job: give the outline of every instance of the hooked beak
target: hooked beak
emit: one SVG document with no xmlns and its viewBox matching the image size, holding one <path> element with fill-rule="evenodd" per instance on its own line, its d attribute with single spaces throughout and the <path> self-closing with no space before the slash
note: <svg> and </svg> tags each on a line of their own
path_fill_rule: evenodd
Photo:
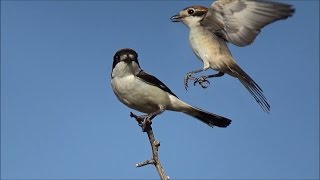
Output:
<svg viewBox="0 0 320 180">
<path fill-rule="evenodd" d="M 173 16 L 169 19 L 173 22 L 181 22 L 182 20 L 182 16 L 181 16 L 178 14 Z"/>
<path fill-rule="evenodd" d="M 128 63 L 132 63 L 130 62 L 135 61 L 135 57 L 131 54 L 127 54 L 124 60 L 123 61 Z"/>
</svg>

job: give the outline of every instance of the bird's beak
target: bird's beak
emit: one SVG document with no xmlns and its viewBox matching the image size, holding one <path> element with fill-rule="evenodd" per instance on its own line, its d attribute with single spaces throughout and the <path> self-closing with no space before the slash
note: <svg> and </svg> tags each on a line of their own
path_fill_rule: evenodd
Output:
<svg viewBox="0 0 320 180">
<path fill-rule="evenodd" d="M 170 19 L 172 22 L 181 22 L 182 20 L 182 16 L 181 16 L 177 14 L 177 15 L 172 16 Z"/>
<path fill-rule="evenodd" d="M 126 55 L 126 58 L 124 60 L 125 62 L 130 63 L 133 61 L 135 61 L 135 58 L 131 55 Z"/>
</svg>

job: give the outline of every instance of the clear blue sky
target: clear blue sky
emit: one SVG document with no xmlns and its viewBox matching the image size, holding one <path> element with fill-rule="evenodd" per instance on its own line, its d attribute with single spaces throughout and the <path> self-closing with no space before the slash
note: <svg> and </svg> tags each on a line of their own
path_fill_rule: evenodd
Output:
<svg viewBox="0 0 320 180">
<path fill-rule="evenodd" d="M 172 91 L 185 101 L 200 108 L 231 118 L 233 123 L 226 129 L 211 128 L 181 113 L 166 112 L 155 119 L 153 125 L 156 139 L 161 141 L 160 157 L 167 174 L 172 178 L 243 179 L 319 179 L 319 1 L 284 1 L 293 5 L 296 9 L 294 16 L 284 21 L 279 21 L 264 28 L 253 45 L 243 48 L 230 46 L 232 53 L 239 64 L 263 89 L 271 105 L 271 114 L 264 113 L 239 81 L 229 76 L 225 76 L 211 81 L 210 87 L 206 89 L 191 86 L 187 92 L 183 86 L 183 78 L 186 72 L 202 67 L 201 62 L 197 60 L 188 43 L 188 29 L 182 24 L 170 22 L 169 18 L 188 6 L 198 4 L 209 6 L 212 1 L 13 1 L 1 1 L 1 178 L 6 179 L 76 179 L 159 178 L 153 166 L 135 168 L 135 163 L 151 158 L 151 151 L 147 137 L 129 116 L 131 110 L 118 101 L 112 91 L 110 83 L 110 76 L 113 55 L 118 49 L 128 47 L 137 50 L 142 68 L 156 76 L 169 86 Z"/>
</svg>

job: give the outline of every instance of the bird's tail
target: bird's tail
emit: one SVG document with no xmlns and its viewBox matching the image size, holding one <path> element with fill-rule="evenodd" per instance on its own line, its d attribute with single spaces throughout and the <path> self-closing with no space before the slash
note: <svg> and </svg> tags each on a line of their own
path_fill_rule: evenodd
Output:
<svg viewBox="0 0 320 180">
<path fill-rule="evenodd" d="M 269 113 L 270 111 L 270 106 L 266 98 L 263 94 L 263 91 L 257 83 L 243 70 L 236 64 L 234 64 L 230 70 L 234 73 L 238 75 L 236 76 L 239 80 L 245 87 L 250 93 L 265 112 Z"/>
<path fill-rule="evenodd" d="M 189 108 L 185 109 L 187 110 L 182 113 L 184 113 L 191 116 L 196 118 L 206 124 L 210 126 L 211 127 L 217 126 L 218 127 L 225 128 L 230 125 L 231 121 L 230 119 L 214 114 L 195 107 L 189 106 Z"/>
</svg>

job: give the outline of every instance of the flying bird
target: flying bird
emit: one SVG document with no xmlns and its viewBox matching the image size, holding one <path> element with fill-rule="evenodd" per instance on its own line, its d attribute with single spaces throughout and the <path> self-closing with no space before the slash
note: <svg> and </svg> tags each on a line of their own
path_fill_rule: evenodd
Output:
<svg viewBox="0 0 320 180">
<path fill-rule="evenodd" d="M 145 118 L 149 119 L 153 118 L 166 110 L 181 112 L 193 117 L 212 127 L 215 126 L 223 128 L 227 127 L 231 122 L 231 120 L 221 116 L 211 113 L 190 105 L 181 100 L 163 83 L 157 78 L 149 74 L 141 69 L 138 60 L 138 54 L 133 49 L 125 48 L 116 52 L 113 58 L 112 72 L 111 75 L 111 82 L 112 88 L 118 100 L 130 108 L 147 114 Z"/>
<path fill-rule="evenodd" d="M 189 28 L 189 38 L 190 44 L 194 53 L 203 63 L 203 68 L 192 71 L 186 74 L 184 80 L 185 88 L 187 89 L 189 79 L 194 80 L 194 86 L 197 82 L 205 89 L 209 84 L 208 78 L 223 76 L 225 73 L 238 79 L 250 93 L 265 112 L 270 112 L 270 106 L 259 85 L 237 64 L 226 43 L 231 43 L 237 46 L 242 47 L 249 45 L 253 42 L 263 27 L 278 20 L 285 19 L 294 14 L 295 10 L 291 5 L 265 0 L 217 0 L 208 8 L 201 6 L 191 6 L 181 10 L 178 14 L 171 17 L 171 21 L 176 22 L 181 22 Z M 207 70 L 211 68 L 219 73 L 198 77 L 197 78 L 192 75 Z"/>
</svg>

